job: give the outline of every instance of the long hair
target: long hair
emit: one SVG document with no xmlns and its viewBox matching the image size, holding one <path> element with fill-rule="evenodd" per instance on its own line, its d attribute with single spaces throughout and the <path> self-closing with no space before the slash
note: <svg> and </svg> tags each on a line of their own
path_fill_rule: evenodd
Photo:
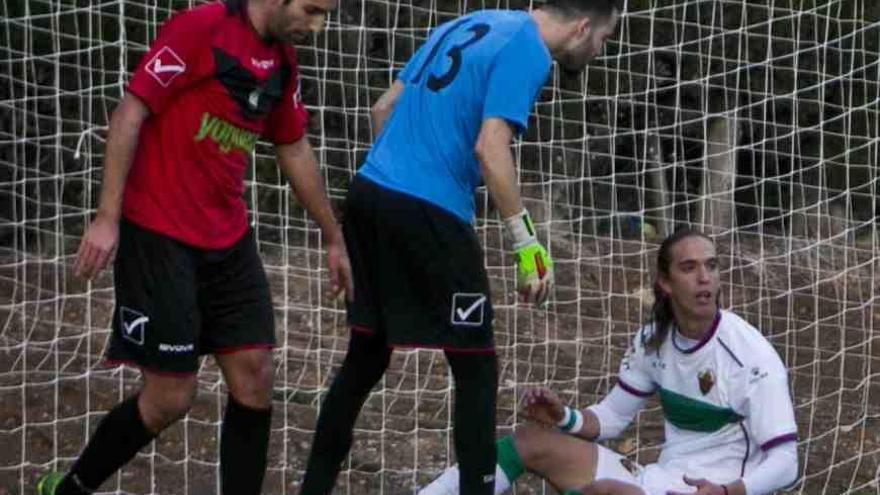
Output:
<svg viewBox="0 0 880 495">
<path fill-rule="evenodd" d="M 658 352 L 669 333 L 671 326 L 676 322 L 670 298 L 661 287 L 659 281 L 661 276 L 668 276 L 672 258 L 671 250 L 678 242 L 691 237 L 700 237 L 712 242 L 710 238 L 698 230 L 688 228 L 684 228 L 676 231 L 662 242 L 659 248 L 657 256 L 657 271 L 653 285 L 654 301 L 651 313 L 652 331 L 645 342 L 646 348 L 653 349 Z"/>
</svg>

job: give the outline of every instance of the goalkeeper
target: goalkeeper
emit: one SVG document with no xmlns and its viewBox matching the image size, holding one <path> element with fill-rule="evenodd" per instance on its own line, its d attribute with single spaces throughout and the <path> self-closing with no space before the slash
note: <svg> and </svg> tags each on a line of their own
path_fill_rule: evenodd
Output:
<svg viewBox="0 0 880 495">
<path fill-rule="evenodd" d="M 444 349 L 455 381 L 454 445 L 462 467 L 462 491 L 467 494 L 492 493 L 495 470 L 494 434 L 497 363 L 492 334 L 493 311 L 481 247 L 473 229 L 474 189 L 484 182 L 502 218 L 517 265 L 517 288 L 523 300 L 541 305 L 551 294 L 554 263 L 536 236 L 533 224 L 521 202 L 510 144 L 513 136 L 526 130 L 530 110 L 548 76 L 553 58 L 568 70 L 579 71 L 601 50 L 606 38 L 613 33 L 619 14 L 612 0 L 554 0 L 531 12 L 505 11 L 478 11 L 438 27 L 372 108 L 373 125 L 378 137 L 351 186 L 344 209 L 344 235 L 352 264 L 355 298 L 347 309 L 352 332 L 347 355 L 323 403 L 303 483 L 302 494 L 329 494 L 351 443 L 354 423 L 367 395 L 386 370 L 394 346 Z"/>
<path fill-rule="evenodd" d="M 720 278 L 714 243 L 696 231 L 682 229 L 665 240 L 659 248 L 653 320 L 636 333 L 633 343 L 620 364 L 618 383 L 602 401 L 579 412 L 564 405 L 554 393 L 542 387 L 526 391 L 523 402 L 526 416 L 537 424 L 526 425 L 498 442 L 496 494 L 504 493 L 526 469 L 549 481 L 559 492 L 592 495 L 761 495 L 783 488 L 797 479 L 797 428 L 789 392 L 786 369 L 775 351 L 759 331 L 736 315 L 718 308 Z M 619 435 L 654 394 L 658 395 L 665 419 L 665 439 L 658 462 L 643 467 L 594 442 Z M 452 467 L 421 491 L 419 495 L 453 495 L 459 493 L 457 467 Z"/>
</svg>

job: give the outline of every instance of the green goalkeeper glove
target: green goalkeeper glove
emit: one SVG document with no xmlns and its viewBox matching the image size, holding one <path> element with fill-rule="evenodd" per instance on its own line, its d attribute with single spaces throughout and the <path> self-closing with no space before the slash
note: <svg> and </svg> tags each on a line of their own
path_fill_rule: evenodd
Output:
<svg viewBox="0 0 880 495">
<path fill-rule="evenodd" d="M 517 265 L 517 290 L 525 302 L 532 302 L 538 305 L 543 304 L 547 299 L 551 291 L 554 279 L 552 259 L 546 250 L 537 240 L 533 224 L 527 210 L 523 211 L 503 220 L 506 232 L 512 243 Z"/>
</svg>

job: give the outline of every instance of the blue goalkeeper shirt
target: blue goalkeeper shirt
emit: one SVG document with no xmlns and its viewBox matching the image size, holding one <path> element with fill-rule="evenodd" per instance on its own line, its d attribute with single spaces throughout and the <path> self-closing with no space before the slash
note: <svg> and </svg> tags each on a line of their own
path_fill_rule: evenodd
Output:
<svg viewBox="0 0 880 495">
<path fill-rule="evenodd" d="M 519 134 L 526 129 L 530 111 L 548 77 L 552 59 L 539 34 L 537 26 L 528 13 L 519 11 L 488 10 L 475 12 L 439 26 L 408 62 L 398 77 L 405 87 L 358 174 L 384 187 L 411 195 L 441 207 L 470 224 L 475 216 L 474 191 L 481 183 L 481 173 L 474 149 L 482 123 L 487 118 L 504 118 Z"/>
</svg>

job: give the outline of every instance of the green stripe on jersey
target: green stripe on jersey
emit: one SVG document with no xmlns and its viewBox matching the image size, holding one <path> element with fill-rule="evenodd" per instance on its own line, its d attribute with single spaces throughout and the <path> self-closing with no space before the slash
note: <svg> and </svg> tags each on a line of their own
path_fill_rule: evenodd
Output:
<svg viewBox="0 0 880 495">
<path fill-rule="evenodd" d="M 729 408 L 722 408 L 712 404 L 704 402 L 661 388 L 659 394 L 665 418 L 676 427 L 686 430 L 704 432 L 715 432 L 729 424 L 737 423 L 744 418 Z"/>
</svg>

